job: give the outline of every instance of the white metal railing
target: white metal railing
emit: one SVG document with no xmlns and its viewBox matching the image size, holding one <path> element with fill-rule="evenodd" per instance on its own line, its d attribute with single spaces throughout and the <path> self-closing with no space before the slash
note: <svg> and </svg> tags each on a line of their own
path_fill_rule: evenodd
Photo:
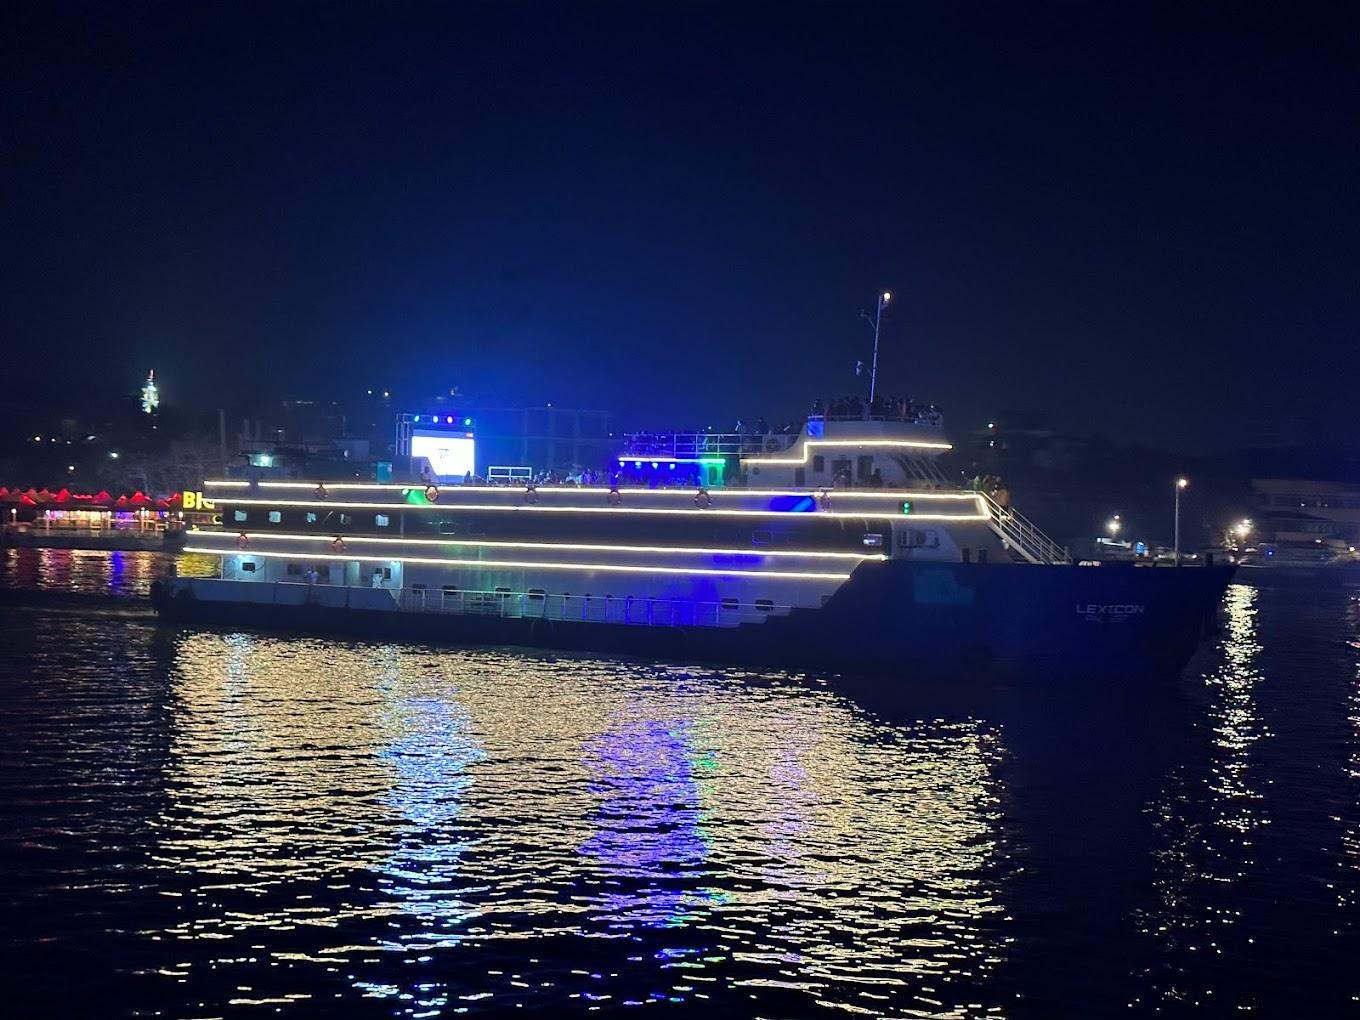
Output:
<svg viewBox="0 0 1360 1020">
<path fill-rule="evenodd" d="M 729 627 L 748 622 L 760 622 L 772 616 L 787 615 L 793 607 L 762 600 L 758 603 L 718 602 L 627 596 L 553 594 L 536 592 L 451 590 L 420 588 L 403 588 L 397 594 L 398 607 L 405 612 L 441 613 L 574 622 L 610 623 L 649 626 L 682 626 Z"/>
<path fill-rule="evenodd" d="M 798 433 L 767 433 L 763 434 L 698 432 L 694 433 L 630 433 L 625 435 L 625 449 L 621 456 L 645 460 L 648 455 L 687 457 L 753 456 L 767 452 L 781 452 L 790 448 L 797 441 Z"/>
<path fill-rule="evenodd" d="M 1003 507 L 986 493 L 979 493 L 987 506 L 993 531 L 1031 563 L 1044 564 L 1067 564 L 1071 562 L 1070 551 L 1057 543 L 1025 517 L 1010 507 Z"/>
</svg>

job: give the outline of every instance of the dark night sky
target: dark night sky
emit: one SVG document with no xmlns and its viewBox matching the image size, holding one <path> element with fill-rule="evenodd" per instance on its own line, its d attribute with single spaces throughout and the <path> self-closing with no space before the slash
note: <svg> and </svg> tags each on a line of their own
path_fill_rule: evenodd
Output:
<svg viewBox="0 0 1360 1020">
<path fill-rule="evenodd" d="M 1360 158 L 1357 22 L 1347 6 L 1267 5 L 734 5 L 106 4 L 8 6 L 2 63 L 0 344 L 20 392 L 115 385 L 132 392 L 153 363 L 172 401 L 331 395 L 375 384 L 426 395 L 456 384 L 481 401 L 608 407 L 629 423 L 667 427 L 795 415 L 812 395 L 851 391 L 855 359 L 868 357 L 869 333 L 856 314 L 886 285 L 902 298 L 885 325 L 881 388 L 941 401 L 956 428 L 1016 409 L 1041 412 L 1057 427 L 1194 446 L 1219 445 L 1260 416 L 1310 415 L 1353 442 Z"/>
</svg>

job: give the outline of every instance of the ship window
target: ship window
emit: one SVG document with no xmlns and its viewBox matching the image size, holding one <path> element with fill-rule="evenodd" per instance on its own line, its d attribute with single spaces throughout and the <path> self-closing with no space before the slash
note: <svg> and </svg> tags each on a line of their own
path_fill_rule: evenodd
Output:
<svg viewBox="0 0 1360 1020">
<path fill-rule="evenodd" d="M 873 456 L 857 456 L 856 466 L 857 478 L 861 480 L 866 480 L 871 477 L 873 469 Z"/>
<path fill-rule="evenodd" d="M 531 600 L 541 600 L 545 599 L 546 594 L 544 589 L 532 588 L 528 590 L 528 595 Z"/>
<path fill-rule="evenodd" d="M 508 596 L 511 593 L 511 589 L 507 587 L 496 587 L 495 592 L 497 596 L 502 597 Z"/>
<path fill-rule="evenodd" d="M 233 513 L 233 521 L 239 523 L 245 523 L 248 519 L 248 512 L 243 510 L 235 510 Z"/>
<path fill-rule="evenodd" d="M 340 513 L 340 524 L 343 526 L 351 525 L 353 520 L 352 515 L 345 513 Z"/>
<path fill-rule="evenodd" d="M 739 601 L 735 598 L 729 597 L 721 599 L 721 605 L 724 610 L 737 610 L 739 607 Z"/>
<path fill-rule="evenodd" d="M 938 533 L 934 530 L 909 529 L 900 533 L 898 545 L 901 549 L 926 547 L 939 548 L 939 540 Z"/>
<path fill-rule="evenodd" d="M 802 487 L 806 485 L 805 469 L 801 467 L 795 468 L 794 477 L 794 485 L 797 487 Z"/>
<path fill-rule="evenodd" d="M 303 573 L 303 569 L 301 565 L 297 564 L 289 563 L 286 568 L 287 575 L 292 576 L 301 576 Z"/>
<path fill-rule="evenodd" d="M 305 516 L 306 523 L 310 524 L 315 523 L 318 519 L 318 515 L 314 512 L 307 512 Z"/>
<path fill-rule="evenodd" d="M 825 460 L 823 455 L 815 455 L 812 459 L 812 470 L 816 473 L 822 473 L 825 469 Z"/>
<path fill-rule="evenodd" d="M 252 561 L 246 561 L 241 564 L 242 571 L 247 572 L 256 572 L 256 563 Z"/>
<path fill-rule="evenodd" d="M 390 523 L 390 516 L 383 514 L 375 515 L 374 522 L 377 527 L 388 527 Z"/>
<path fill-rule="evenodd" d="M 442 586 L 442 590 L 445 595 L 457 594 L 459 589 L 455 586 L 449 585 Z"/>
<path fill-rule="evenodd" d="M 883 534 L 871 533 L 864 535 L 862 541 L 864 546 L 872 548 L 883 547 Z"/>
<path fill-rule="evenodd" d="M 268 521 L 271 523 L 281 523 L 281 511 L 268 511 Z"/>
<path fill-rule="evenodd" d="M 427 587 L 425 584 L 413 584 L 411 587 L 413 591 L 418 591 L 422 592 L 426 591 Z"/>
<path fill-rule="evenodd" d="M 769 612 L 773 611 L 774 607 L 772 600 L 766 599 L 756 599 L 754 605 L 757 610 L 763 612 Z"/>
</svg>

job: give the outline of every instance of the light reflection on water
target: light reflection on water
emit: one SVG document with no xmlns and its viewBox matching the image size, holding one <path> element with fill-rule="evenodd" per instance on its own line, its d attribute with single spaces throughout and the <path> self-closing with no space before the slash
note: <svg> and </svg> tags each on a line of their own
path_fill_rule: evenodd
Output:
<svg viewBox="0 0 1360 1020">
<path fill-rule="evenodd" d="M 146 596 L 152 582 L 174 570 L 182 576 L 215 576 L 218 569 L 217 557 L 194 554 L 175 554 L 145 551 L 121 551 L 32 548 L 0 548 L 0 590 L 35 590 L 93 595 Z"/>
<path fill-rule="evenodd" d="M 950 692 L 890 707 L 809 679 L 520 654 L 168 629 L 100 614 L 49 614 L 37 603 L 0 620 L 0 964 L 12 1016 L 63 1015 L 75 973 L 84 998 L 136 1016 L 419 1016 L 649 1007 L 680 1015 L 790 1017 L 830 1011 L 872 1016 L 1220 1015 L 1355 1015 L 1360 987 L 1360 600 L 1340 595 L 1305 596 L 1232 587 L 1219 636 L 1178 684 L 1087 699 L 1034 682 L 976 697 Z M 87 571 L 102 584 L 129 564 Z"/>
<path fill-rule="evenodd" d="M 306 956 L 272 951 L 272 966 L 313 967 L 406 1016 L 462 1006 L 721 1001 L 818 1003 L 872 1016 L 985 1011 L 978 988 L 1005 951 L 990 855 L 997 839 L 999 739 L 978 722 L 933 723 L 920 734 L 881 726 L 832 694 L 768 681 L 594 662 L 195 633 L 179 639 L 171 675 L 174 725 L 165 773 L 167 807 L 156 823 L 155 861 L 178 892 L 175 923 L 144 935 L 199 943 L 181 975 L 240 970 L 255 999 L 282 1000 L 290 981 L 263 992 L 259 961 L 242 950 L 277 933 L 308 931 Z"/>
<path fill-rule="evenodd" d="M 1256 663 L 1260 650 L 1256 625 L 1259 590 L 1245 585 L 1232 585 L 1225 597 L 1226 618 L 1216 668 L 1202 678 L 1207 697 L 1204 721 L 1209 729 L 1209 769 L 1202 774 L 1185 765 L 1171 775 L 1166 796 L 1150 808 L 1162 844 L 1154 851 L 1158 861 L 1157 904 L 1139 919 L 1141 928 L 1161 945 L 1162 961 L 1148 973 L 1147 1001 L 1153 1005 L 1186 1004 L 1201 1008 L 1213 1003 L 1214 988 L 1187 978 L 1186 957 L 1196 953 L 1220 955 L 1237 941 L 1232 932 L 1241 910 L 1211 893 L 1213 888 L 1243 880 L 1256 863 L 1255 831 L 1269 822 L 1259 784 L 1260 764 L 1252 757 L 1256 744 L 1271 737 L 1258 712 L 1254 693 L 1262 678 Z"/>
</svg>

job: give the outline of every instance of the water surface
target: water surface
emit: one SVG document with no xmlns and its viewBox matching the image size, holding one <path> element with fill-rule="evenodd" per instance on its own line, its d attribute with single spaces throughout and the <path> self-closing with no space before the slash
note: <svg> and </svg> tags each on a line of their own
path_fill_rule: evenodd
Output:
<svg viewBox="0 0 1360 1020">
<path fill-rule="evenodd" d="M 1360 891 L 1360 605 L 1352 595 L 1272 592 L 1232 587 L 1221 632 L 1178 683 L 1085 693 L 1043 684 L 913 690 L 908 673 L 848 687 L 824 678 L 542 655 L 162 628 L 146 621 L 15 608 L 0 621 L 0 917 L 0 955 L 16 1015 L 399 1016 L 648 1010 L 676 1016 L 859 1016 L 1346 1015 L 1357 1012 Z"/>
</svg>

